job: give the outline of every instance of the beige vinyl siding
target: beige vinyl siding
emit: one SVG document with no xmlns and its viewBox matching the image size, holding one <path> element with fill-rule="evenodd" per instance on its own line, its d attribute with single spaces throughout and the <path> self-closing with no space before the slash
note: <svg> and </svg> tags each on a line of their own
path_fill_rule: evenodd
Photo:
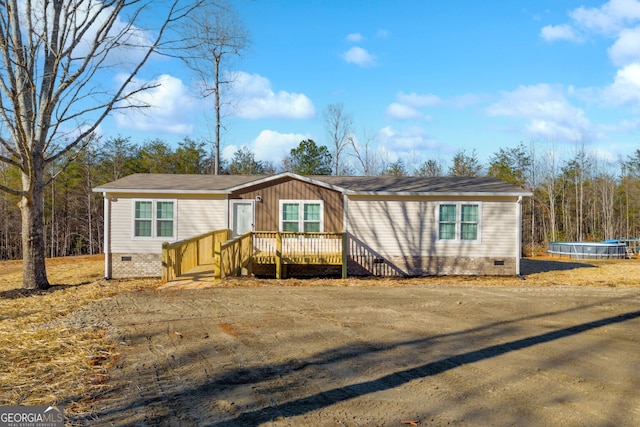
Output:
<svg viewBox="0 0 640 427">
<path fill-rule="evenodd" d="M 160 194 L 156 195 L 143 194 L 135 195 L 126 194 L 126 197 L 111 195 L 111 253 L 129 253 L 148 254 L 161 253 L 162 244 L 165 239 L 147 239 L 133 238 L 133 200 L 172 200 L 176 201 L 174 224 L 177 241 L 217 229 L 226 228 L 226 199 L 222 196 L 188 198 L 183 195 Z"/>
<path fill-rule="evenodd" d="M 435 221 L 437 204 L 415 199 L 357 199 L 349 198 L 347 211 L 348 231 L 354 235 L 372 249 L 383 256 L 410 255 L 417 255 L 429 252 L 436 232 Z"/>
<path fill-rule="evenodd" d="M 215 230 L 227 228 L 226 213 L 227 201 L 223 197 L 215 200 L 209 199 L 178 199 L 178 240 L 186 239 L 197 235 L 206 233 Z"/>
<path fill-rule="evenodd" d="M 360 197 L 349 197 L 347 212 L 348 220 L 348 230 L 372 249 L 384 256 L 457 257 L 514 257 L 516 250 L 516 202 L 509 200 L 456 199 L 408 198 L 390 197 L 386 198 Z M 452 202 L 479 202 L 481 213 L 480 241 L 438 241 L 438 204 L 443 201 Z"/>
<path fill-rule="evenodd" d="M 495 258 L 502 257 L 515 257 L 517 253 L 518 243 L 518 237 L 517 210 L 520 208 L 515 199 L 510 200 L 487 202 L 483 202 L 483 229 L 482 256 L 487 256 Z"/>
<path fill-rule="evenodd" d="M 161 241 L 146 239 L 133 239 L 133 198 L 117 197 L 111 201 L 111 253 L 161 253 Z"/>
</svg>

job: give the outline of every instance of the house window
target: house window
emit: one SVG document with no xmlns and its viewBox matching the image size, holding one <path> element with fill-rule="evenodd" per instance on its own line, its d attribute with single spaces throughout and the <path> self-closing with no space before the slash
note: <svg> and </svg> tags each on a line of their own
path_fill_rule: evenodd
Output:
<svg viewBox="0 0 640 427">
<path fill-rule="evenodd" d="M 479 240 L 480 220 L 480 205 L 477 203 L 443 203 L 439 205 L 439 240 L 450 240 L 473 241 Z"/>
<path fill-rule="evenodd" d="M 460 231 L 461 240 L 478 240 L 478 223 L 479 219 L 478 212 L 478 204 L 462 204 L 461 207 L 461 214 Z"/>
<path fill-rule="evenodd" d="M 282 200 L 280 203 L 280 231 L 287 232 L 320 232 L 324 230 L 323 219 L 323 201 Z"/>
<path fill-rule="evenodd" d="M 456 236 L 456 204 L 449 205 L 441 204 L 439 210 L 439 240 L 455 240 Z"/>
<path fill-rule="evenodd" d="M 147 238 L 167 238 L 171 239 L 175 237 L 175 202 L 163 200 L 138 200 L 134 202 L 134 237 Z"/>
</svg>

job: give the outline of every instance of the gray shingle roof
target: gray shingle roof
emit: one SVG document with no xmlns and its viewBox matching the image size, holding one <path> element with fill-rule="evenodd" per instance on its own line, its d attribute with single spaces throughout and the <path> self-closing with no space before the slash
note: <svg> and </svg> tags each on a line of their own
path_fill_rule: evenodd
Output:
<svg viewBox="0 0 640 427">
<path fill-rule="evenodd" d="M 93 191 L 130 192 L 137 192 L 170 193 L 174 192 L 195 193 L 228 193 L 230 189 L 241 187 L 249 187 L 253 183 L 268 181 L 272 179 L 290 176 L 295 178 L 323 183 L 338 190 L 353 193 L 413 194 L 422 193 L 457 194 L 505 194 L 526 196 L 531 194 L 518 187 L 492 177 L 398 177 L 326 176 L 316 176 L 302 177 L 288 173 L 271 176 L 247 175 L 188 175 L 166 174 L 134 174 L 97 187 Z"/>
<path fill-rule="evenodd" d="M 259 176 L 237 175 L 216 175 L 176 174 L 133 174 L 102 185 L 94 189 L 94 191 L 116 191 L 120 190 L 131 191 L 149 191 L 158 192 L 162 191 L 171 192 L 179 191 L 190 192 L 203 192 L 224 193 L 229 188 L 248 183 L 264 177 Z"/>
<path fill-rule="evenodd" d="M 331 185 L 341 187 L 357 193 L 476 193 L 523 193 L 522 189 L 499 179 L 490 177 L 393 177 L 387 176 L 367 177 L 357 176 L 353 177 L 326 176 L 322 177 L 309 177 L 322 181 Z"/>
</svg>

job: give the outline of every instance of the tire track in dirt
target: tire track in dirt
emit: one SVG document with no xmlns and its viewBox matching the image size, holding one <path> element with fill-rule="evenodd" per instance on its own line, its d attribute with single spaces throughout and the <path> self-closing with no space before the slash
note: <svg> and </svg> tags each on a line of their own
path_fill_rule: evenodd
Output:
<svg viewBox="0 0 640 427">
<path fill-rule="evenodd" d="M 256 425 L 275 426 L 300 425 L 398 425 L 401 419 L 417 419 L 433 425 L 452 423 L 458 425 L 576 425 L 594 421 L 599 424 L 634 425 L 640 418 L 634 385 L 640 382 L 637 362 L 640 349 L 636 335 L 640 320 L 630 317 L 607 321 L 638 307 L 639 290 L 542 289 L 522 288 L 495 289 L 418 287 L 407 288 L 283 288 L 211 289 L 192 292 L 140 292 L 105 302 L 101 309 L 124 341 L 122 363 L 113 375 L 116 391 L 96 409 L 93 425 L 126 424 L 151 425 Z"/>
</svg>

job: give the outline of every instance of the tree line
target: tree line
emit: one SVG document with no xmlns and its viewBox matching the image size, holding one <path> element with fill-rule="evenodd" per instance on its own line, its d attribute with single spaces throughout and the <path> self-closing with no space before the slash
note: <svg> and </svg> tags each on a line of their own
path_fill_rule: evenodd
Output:
<svg viewBox="0 0 640 427">
<path fill-rule="evenodd" d="M 368 175 L 407 176 L 494 176 L 531 191 L 534 196 L 523 202 L 523 234 L 527 253 L 544 251 L 548 241 L 597 241 L 614 238 L 640 236 L 640 149 L 633 155 L 615 164 L 604 163 L 580 147 L 570 158 L 559 158 L 552 150 L 541 150 L 533 144 L 529 147 L 521 143 L 515 147 L 501 148 L 491 156 L 487 164 L 482 164 L 475 152 L 458 151 L 449 165 L 429 159 L 411 169 L 402 159 L 385 162 L 379 153 L 371 163 L 378 166 L 370 169 Z M 205 143 L 186 138 L 174 145 L 159 139 L 136 144 L 126 137 L 114 137 L 101 144 L 93 142 L 62 157 L 46 171 L 47 179 L 55 178 L 45 192 L 44 226 L 45 252 L 48 257 L 102 253 L 103 249 L 103 214 L 102 195 L 92 192 L 92 188 L 134 173 L 210 174 L 215 156 Z M 224 174 L 271 174 L 288 171 L 304 175 L 332 175 L 336 170 L 353 175 L 365 175 L 364 161 L 357 156 L 364 151 L 353 140 L 342 149 L 343 161 L 335 162 L 335 151 L 308 138 L 300 142 L 279 164 L 258 160 L 247 146 L 240 147 L 229 159 L 220 159 L 220 171 Z M 19 196 L 0 192 L 0 260 L 22 258 Z M 0 185 L 15 186 L 21 178 L 18 168 L 0 164 Z"/>
</svg>

